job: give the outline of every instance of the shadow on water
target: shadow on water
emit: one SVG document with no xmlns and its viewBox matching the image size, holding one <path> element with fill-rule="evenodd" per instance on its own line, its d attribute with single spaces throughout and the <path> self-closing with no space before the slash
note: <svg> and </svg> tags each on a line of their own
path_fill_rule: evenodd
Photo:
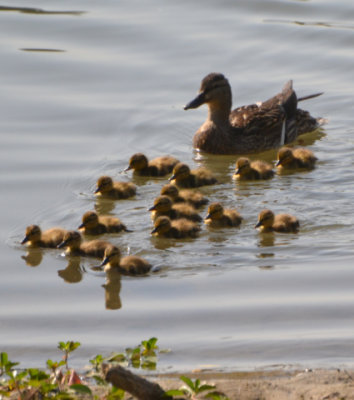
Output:
<svg viewBox="0 0 354 400">
<path fill-rule="evenodd" d="M 57 15 L 67 15 L 78 16 L 86 13 L 86 11 L 49 11 L 38 8 L 24 7 L 16 7 L 4 6 L 0 6 L 0 13 L 1 11 L 8 12 L 18 12 L 23 13 L 30 14 Z"/>
<path fill-rule="evenodd" d="M 354 26 L 340 23 L 325 22 L 315 21 L 310 22 L 298 21 L 275 19 L 264 19 L 263 22 L 267 23 L 288 24 L 294 24 L 300 26 L 310 26 L 324 28 L 346 29 L 353 30 Z"/>
</svg>

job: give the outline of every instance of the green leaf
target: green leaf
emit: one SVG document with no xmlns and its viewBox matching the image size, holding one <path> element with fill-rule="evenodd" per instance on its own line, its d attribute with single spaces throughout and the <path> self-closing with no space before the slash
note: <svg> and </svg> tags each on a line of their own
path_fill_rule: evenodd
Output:
<svg viewBox="0 0 354 400">
<path fill-rule="evenodd" d="M 8 354 L 5 352 L 1 352 L 0 355 L 0 367 L 5 367 L 7 365 L 8 361 Z"/>
<path fill-rule="evenodd" d="M 173 390 L 169 390 L 165 392 L 165 395 L 168 396 L 182 396 L 186 394 L 184 390 L 178 389 L 171 389 Z"/>
<path fill-rule="evenodd" d="M 201 385 L 198 389 L 199 389 L 198 393 L 201 393 L 199 392 L 210 390 L 215 389 L 215 385 L 211 385 L 203 384 L 205 385 Z"/>
<path fill-rule="evenodd" d="M 88 386 L 80 384 L 72 384 L 74 385 L 70 385 L 70 389 L 72 389 L 76 392 L 79 393 L 92 395 L 92 391 L 91 390 Z"/>
<path fill-rule="evenodd" d="M 90 378 L 94 379 L 97 385 L 101 385 L 102 386 L 107 385 L 107 381 L 106 383 L 105 379 L 98 375 L 94 375 Z"/>
<path fill-rule="evenodd" d="M 180 378 L 189 388 L 193 390 L 194 393 L 195 387 L 195 386 L 192 380 L 189 378 L 185 376 L 181 376 Z"/>
<path fill-rule="evenodd" d="M 38 369 L 29 368 L 27 371 L 28 371 L 30 378 L 30 379 L 35 380 L 44 380 L 49 378 L 49 375 L 45 373 L 45 372 Z"/>
<path fill-rule="evenodd" d="M 115 353 L 111 355 L 107 360 L 109 362 L 122 362 L 126 361 L 126 356 L 124 354 L 120 353 Z"/>
<path fill-rule="evenodd" d="M 124 398 L 125 392 L 123 389 L 118 388 L 114 386 L 112 386 L 112 388 L 110 392 L 107 397 L 107 400 L 121 400 Z"/>
</svg>

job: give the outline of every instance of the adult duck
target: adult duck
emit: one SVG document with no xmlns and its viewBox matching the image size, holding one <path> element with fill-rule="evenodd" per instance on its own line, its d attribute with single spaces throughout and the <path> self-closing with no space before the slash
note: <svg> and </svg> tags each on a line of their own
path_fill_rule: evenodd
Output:
<svg viewBox="0 0 354 400">
<path fill-rule="evenodd" d="M 279 147 L 296 139 L 298 135 L 315 130 L 319 127 L 319 122 L 306 111 L 297 109 L 298 101 L 318 96 L 322 93 L 306 96 L 298 100 L 295 92 L 292 87 L 292 81 L 287 82 L 280 93 L 264 102 L 240 107 L 232 111 L 232 93 L 228 80 L 220 73 L 211 73 L 202 80 L 198 96 L 185 106 L 185 110 L 197 108 L 203 104 L 207 104 L 209 110 L 207 119 L 194 135 L 193 146 L 197 149 L 208 153 L 219 154 L 242 154 L 258 152 Z"/>
</svg>

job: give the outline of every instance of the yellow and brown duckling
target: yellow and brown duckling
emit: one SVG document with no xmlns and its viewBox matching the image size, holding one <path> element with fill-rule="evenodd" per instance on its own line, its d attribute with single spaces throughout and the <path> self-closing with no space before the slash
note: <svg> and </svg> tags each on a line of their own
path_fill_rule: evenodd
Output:
<svg viewBox="0 0 354 400">
<path fill-rule="evenodd" d="M 274 173 L 272 165 L 266 162 L 260 160 L 256 160 L 251 162 L 248 158 L 242 157 L 237 160 L 236 165 L 235 174 L 234 172 L 233 178 L 239 180 L 263 180 L 272 178 L 274 175 Z"/>
<path fill-rule="evenodd" d="M 76 231 L 68 231 L 64 236 L 63 241 L 57 246 L 59 249 L 63 248 L 67 248 L 66 254 L 76 256 L 86 256 L 98 258 L 103 258 L 106 247 L 113 246 L 108 241 L 99 240 L 83 241 L 80 233 Z"/>
<path fill-rule="evenodd" d="M 63 238 L 67 231 L 67 230 L 60 228 L 55 227 L 42 232 L 38 225 L 31 225 L 26 228 L 25 238 L 21 242 L 21 244 L 27 244 L 27 246 L 32 247 L 57 248 L 58 244 L 62 242 Z"/>
<path fill-rule="evenodd" d="M 185 218 L 197 222 L 201 222 L 202 218 L 195 209 L 194 207 L 189 204 L 185 203 L 177 203 L 173 204 L 172 200 L 167 196 L 158 196 L 154 201 L 154 205 L 148 209 L 151 213 L 151 217 L 154 221 L 158 217 L 163 215 L 167 216 L 171 219 L 176 219 Z"/>
<path fill-rule="evenodd" d="M 171 199 L 173 203 L 181 203 L 185 202 L 191 204 L 194 208 L 199 208 L 207 204 L 209 201 L 203 194 L 197 191 L 187 189 L 181 190 L 178 189 L 177 186 L 171 184 L 167 184 L 162 187 L 160 194 L 167 196 Z"/>
<path fill-rule="evenodd" d="M 254 228 L 260 228 L 260 232 L 271 232 L 276 231 L 274 232 L 293 233 L 297 233 L 300 225 L 298 220 L 296 217 L 289 214 L 281 214 L 275 215 L 271 210 L 265 209 L 260 212 L 258 217 L 258 221 Z"/>
<path fill-rule="evenodd" d="M 184 188 L 193 188 L 202 186 L 207 185 L 211 185 L 217 183 L 216 179 L 209 170 L 203 167 L 196 169 L 191 171 L 188 165 L 183 163 L 179 163 L 173 168 L 173 173 L 169 180 L 173 184 L 179 187 Z"/>
<path fill-rule="evenodd" d="M 172 220 L 166 216 L 159 216 L 154 222 L 154 227 L 150 234 L 160 237 L 173 238 L 177 239 L 188 238 L 196 238 L 201 228 L 194 222 L 185 218 L 174 220 Z"/>
<path fill-rule="evenodd" d="M 140 257 L 136 256 L 126 256 L 121 259 L 121 254 L 119 249 L 115 246 L 112 245 L 105 250 L 102 263 L 101 262 L 100 267 L 104 267 L 104 271 L 106 272 L 114 269 L 125 275 L 141 275 L 146 274 L 150 271 L 152 267 L 150 263 L 146 260 Z"/>
<path fill-rule="evenodd" d="M 236 209 L 224 209 L 222 205 L 218 202 L 213 202 L 215 203 L 210 204 L 208 208 L 208 213 L 204 221 L 206 225 L 207 225 L 213 228 L 232 227 L 236 227 L 240 225 L 242 221 L 242 217 Z"/>
<path fill-rule="evenodd" d="M 298 99 L 292 87 L 292 81 L 287 82 L 281 93 L 264 102 L 240 107 L 231 112 L 232 104 L 232 94 L 230 84 L 222 73 L 211 73 L 202 80 L 198 96 L 185 106 L 185 110 L 197 108 L 203 104 L 207 104 L 209 111 L 206 120 L 194 135 L 193 146 L 202 151 L 217 154 L 243 154 L 262 151 L 279 147 L 286 143 L 294 141 L 298 135 L 315 130 L 320 123 L 307 112 L 297 109 L 297 102 L 317 96 L 322 93 L 315 94 Z"/>
<path fill-rule="evenodd" d="M 130 232 L 129 231 L 126 226 L 121 222 L 119 218 L 111 216 L 98 216 L 97 212 L 92 211 L 88 211 L 83 214 L 82 221 L 78 228 L 82 233 L 89 235 L 98 235 L 108 233 L 118 233 L 122 231 Z"/>
<path fill-rule="evenodd" d="M 129 161 L 129 166 L 124 170 L 127 171 L 133 169 L 135 174 L 142 176 L 150 176 L 155 177 L 164 176 L 172 172 L 173 168 L 179 161 L 175 158 L 171 156 L 164 156 L 158 157 L 150 161 L 147 158 L 143 153 L 137 153 L 132 155 Z"/>
<path fill-rule="evenodd" d="M 280 169 L 313 169 L 317 160 L 312 151 L 308 149 L 301 147 L 293 149 L 288 147 L 282 147 L 278 152 L 277 157 L 277 161 L 275 165 Z"/>
<path fill-rule="evenodd" d="M 136 194 L 136 187 L 133 183 L 129 182 L 123 182 L 113 181 L 111 177 L 107 176 L 101 176 L 97 182 L 97 187 L 94 193 L 99 196 L 106 198 L 115 200 L 120 199 L 126 199 L 131 197 Z"/>
</svg>

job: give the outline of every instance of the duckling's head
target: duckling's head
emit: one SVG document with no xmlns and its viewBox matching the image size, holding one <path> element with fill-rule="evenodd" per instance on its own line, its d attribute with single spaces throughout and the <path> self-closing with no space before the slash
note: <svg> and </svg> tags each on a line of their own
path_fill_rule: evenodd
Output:
<svg viewBox="0 0 354 400">
<path fill-rule="evenodd" d="M 171 229 L 171 221 L 168 217 L 164 216 L 161 216 L 157 218 L 154 223 L 154 228 L 151 232 L 151 234 L 163 234 L 167 232 Z"/>
<path fill-rule="evenodd" d="M 198 96 L 190 102 L 184 107 L 184 110 L 192 109 L 196 108 L 205 103 L 211 106 L 217 106 L 221 104 L 225 104 L 231 109 L 232 98 L 231 89 L 228 81 L 223 74 L 219 73 L 210 73 L 202 80 Z"/>
<path fill-rule="evenodd" d="M 260 212 L 258 216 L 258 221 L 256 225 L 255 224 L 255 228 L 261 227 L 268 228 L 272 227 L 272 226 L 274 222 L 274 218 L 275 218 L 274 214 L 271 210 L 267 209 L 265 209 Z"/>
<path fill-rule="evenodd" d="M 98 216 L 96 212 L 92 211 L 86 211 L 82 218 L 82 222 L 79 226 L 78 229 L 88 228 L 92 228 L 98 225 Z"/>
<path fill-rule="evenodd" d="M 178 181 L 179 180 L 188 178 L 191 172 L 190 173 L 190 169 L 188 165 L 183 163 L 177 163 L 173 169 L 173 173 L 171 177 L 170 176 L 169 181 L 176 180 Z"/>
<path fill-rule="evenodd" d="M 178 196 L 179 192 L 178 188 L 174 185 L 170 184 L 167 184 L 162 187 L 160 194 L 163 195 L 168 196 L 174 199 L 175 198 Z"/>
<path fill-rule="evenodd" d="M 79 232 L 75 231 L 70 231 L 66 232 L 63 238 L 63 241 L 56 247 L 61 248 L 67 247 L 72 248 L 76 248 L 80 246 L 82 239 L 82 238 Z"/>
<path fill-rule="evenodd" d="M 127 171 L 133 169 L 137 171 L 141 170 L 147 167 L 148 165 L 148 161 L 147 157 L 143 154 L 141 153 L 137 153 L 133 155 L 132 155 L 129 161 L 129 166 L 124 170 Z"/>
<path fill-rule="evenodd" d="M 235 175 L 240 175 L 245 174 L 249 172 L 251 168 L 249 159 L 244 157 L 242 157 L 238 159 L 236 163 Z"/>
<path fill-rule="evenodd" d="M 219 219 L 223 216 L 223 212 L 224 210 L 221 204 L 217 202 L 210 204 L 208 208 L 208 213 L 206 217 L 205 216 L 205 220 L 210 219 Z"/>
<path fill-rule="evenodd" d="M 154 201 L 154 205 L 148 209 L 150 210 L 148 211 L 167 212 L 172 208 L 172 203 L 171 199 L 167 196 L 158 196 Z"/>
<path fill-rule="evenodd" d="M 102 267 L 106 265 L 105 270 L 109 269 L 109 266 L 118 266 L 120 262 L 121 255 L 120 251 L 118 247 L 111 245 L 113 246 L 108 246 L 105 250 L 103 260 L 101 264 L 98 266 Z"/>
<path fill-rule="evenodd" d="M 286 165 L 290 163 L 294 160 L 294 157 L 291 148 L 287 147 L 281 147 L 283 148 L 279 149 L 277 156 L 277 161 L 275 165 L 276 167 L 282 165 Z"/>
<path fill-rule="evenodd" d="M 24 238 L 21 242 L 21 244 L 24 244 L 28 242 L 37 242 L 40 240 L 41 236 L 41 230 L 39 226 L 37 225 L 31 225 L 26 228 L 25 236 Z"/>
<path fill-rule="evenodd" d="M 97 188 L 94 193 L 98 193 L 101 192 L 101 193 L 109 191 L 113 189 L 113 181 L 111 177 L 107 176 L 101 176 L 97 181 Z"/>
</svg>

